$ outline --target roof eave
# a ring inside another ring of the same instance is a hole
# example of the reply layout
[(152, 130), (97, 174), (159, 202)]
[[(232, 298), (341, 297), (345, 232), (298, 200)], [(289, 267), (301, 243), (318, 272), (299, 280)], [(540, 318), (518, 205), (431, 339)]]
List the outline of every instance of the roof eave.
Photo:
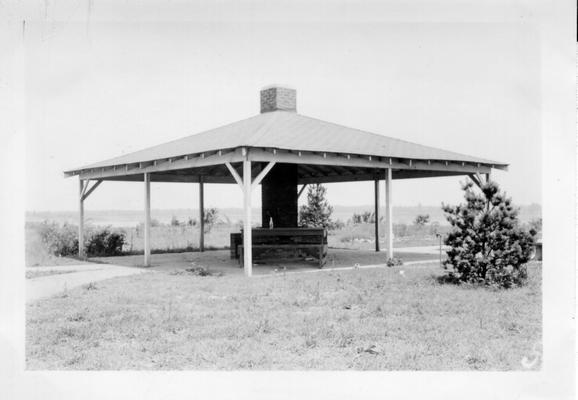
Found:
[[(276, 160), (280, 162), (295, 162), (305, 164), (312, 161), (312, 157), (324, 159), (323, 163), (330, 164), (331, 160), (342, 163), (352, 159), (358, 163), (362, 161), (365, 168), (385, 168), (412, 169), (417, 170), (422, 169), (431, 169), (432, 164), (437, 165), (437, 170), (442, 170), (446, 167), (454, 172), (473, 173), (472, 168), (478, 168), (508, 170), (508, 164), (493, 162), (486, 160), (478, 162), (454, 160), (439, 160), (414, 158), (390, 157), (340, 153), (304, 151), (245, 146), (240, 146), (235, 148), (192, 154), (139, 162), (104, 165), (102, 164), (93, 167), (87, 166), (82, 168), (64, 171), (64, 177), (68, 177), (85, 174), (91, 175), (87, 179), (97, 179), (101, 177), (122, 175), (122, 171), (128, 172), (130, 169), (132, 174), (139, 172), (155, 172), (156, 168), (150, 168), (161, 164), (165, 165), (157, 169), (165, 171), (182, 168), (193, 168), (200, 163), (191, 162), (196, 158), (217, 164), (240, 161), (229, 156), (234, 155), (241, 156), (243, 148), (251, 148), (256, 150), (263, 159), (257, 158), (256, 161), (271, 161)], [(227, 154), (226, 160), (221, 157)], [(293, 155), (289, 159), (286, 155)], [(324, 160), (329, 156), (328, 162)], [(281, 157), (284, 153), (287, 157)], [(464, 168), (460, 172), (460, 166)], [(100, 169), (101, 175), (97, 174)], [(115, 173), (111, 175), (111, 170)]]

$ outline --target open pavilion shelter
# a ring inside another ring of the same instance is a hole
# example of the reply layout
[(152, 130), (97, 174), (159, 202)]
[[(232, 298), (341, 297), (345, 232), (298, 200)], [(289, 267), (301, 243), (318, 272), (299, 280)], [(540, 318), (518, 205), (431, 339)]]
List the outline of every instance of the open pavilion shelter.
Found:
[[(507, 170), (506, 164), (426, 146), (347, 127), (298, 114), (296, 110), (296, 90), (284, 87), (272, 86), (261, 90), (261, 113), (244, 120), (177, 140), (65, 172), (65, 176), (79, 176), (79, 243), (83, 243), (84, 217), (84, 200), (104, 181), (139, 181), (144, 183), (145, 208), (144, 213), (144, 265), (150, 265), (151, 244), (150, 229), (150, 182), (178, 182), (199, 184), (200, 210), (200, 251), (204, 248), (203, 230), (204, 210), (204, 184), (216, 183), (237, 184), (243, 195), (243, 265), (247, 276), (252, 276), (252, 199), (257, 187), (261, 186), (263, 227), (268, 227), (271, 219), (276, 227), (298, 227), (298, 199), (308, 184), (341, 182), (374, 181), (375, 225), (375, 247), (379, 251), (379, 226), (380, 180), (385, 181), (385, 219), (387, 243), (387, 257), (393, 257), (392, 200), (392, 181), (397, 179), (428, 178), (469, 175), (476, 184), (481, 185), (483, 174), (488, 180), (492, 168)], [(79, 245), (79, 257), (85, 257), (84, 249)]]

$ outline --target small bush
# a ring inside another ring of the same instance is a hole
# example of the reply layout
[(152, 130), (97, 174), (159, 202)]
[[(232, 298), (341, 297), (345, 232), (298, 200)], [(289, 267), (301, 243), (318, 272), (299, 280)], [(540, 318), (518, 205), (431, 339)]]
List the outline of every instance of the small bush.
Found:
[(193, 267), (187, 269), (184, 271), (192, 275), (204, 277), (207, 276), (222, 276), (222, 273), (218, 272), (216, 273), (211, 272), (207, 267), (201, 266), (193, 265)]
[(218, 221), (219, 217), (219, 212), (217, 208), (210, 208), (204, 210), (204, 219), (203, 217), (204, 225), (204, 231), (205, 233), (209, 233), (213, 227)]
[[(60, 225), (54, 222), (49, 222), (45, 221), (39, 225), (37, 229), (40, 235), (42, 243), (47, 252), (55, 256), (61, 257), (78, 255), (78, 227), (67, 223)], [(92, 256), (107, 256), (120, 255), (125, 241), (125, 234), (122, 232), (113, 232), (108, 228), (90, 228), (85, 230), (84, 239), (84, 248), (87, 255)]]
[(61, 257), (79, 254), (78, 253), (78, 227), (65, 223), (62, 226), (54, 222), (43, 221), (37, 228), (43, 245), (48, 252), (50, 254)]
[(334, 231), (343, 229), (345, 227), (345, 223), (339, 219), (336, 220), (331, 222), (333, 223), (329, 224), (328, 229)]
[(373, 212), (366, 211), (360, 214), (354, 213), (352, 217), (352, 223), (354, 224), (369, 223), (374, 223), (375, 221), (375, 213)]
[(393, 257), (394, 258), (388, 258), (386, 264), (388, 267), (399, 266), (403, 265), (403, 261), (401, 259)]
[(88, 233), (87, 238), (85, 241), (85, 250), (87, 255), (92, 256), (113, 256), (122, 254), (122, 249), (125, 242), (125, 234), (122, 232), (115, 232), (111, 231), (107, 228), (100, 228)]
[(417, 215), (414, 221), (414, 224), (418, 226), (424, 226), (429, 223), (430, 217), (430, 216), (426, 214), (425, 215), (419, 214), (421, 215)]

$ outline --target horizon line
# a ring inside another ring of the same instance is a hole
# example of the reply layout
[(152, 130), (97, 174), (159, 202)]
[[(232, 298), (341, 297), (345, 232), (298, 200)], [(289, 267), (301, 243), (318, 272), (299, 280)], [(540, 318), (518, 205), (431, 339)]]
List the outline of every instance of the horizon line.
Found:
[[(394, 208), (440, 208), (441, 211), (441, 203), (437, 205), (425, 204), (417, 205), (393, 205)], [(85, 212), (104, 211), (116, 211), (120, 212), (133, 211), (143, 211), (139, 208), (124, 209), (118, 208), (109, 208), (107, 209), (85, 209)], [(41, 213), (45, 212), (49, 213), (68, 212), (78, 212), (78, 209), (58, 210), (30, 210), (26, 209), (24, 213)], [(364, 208), (368, 207), (373, 208), (374, 204), (369, 204), (351, 205), (341, 205), (343, 204), (330, 205), (334, 208), (338, 207), (341, 208), (353, 208), (357, 207)], [(189, 210), (198, 210), (198, 206), (197, 208), (151, 208), (151, 210), (162, 211)], [(518, 204), (517, 207), (542, 207), (541, 203), (531, 202), (533, 203)], [(207, 208), (243, 210), (243, 207), (204, 207)], [(252, 207), (252, 209), (258, 209), (262, 207)], [(385, 206), (380, 204), (380, 208)]]

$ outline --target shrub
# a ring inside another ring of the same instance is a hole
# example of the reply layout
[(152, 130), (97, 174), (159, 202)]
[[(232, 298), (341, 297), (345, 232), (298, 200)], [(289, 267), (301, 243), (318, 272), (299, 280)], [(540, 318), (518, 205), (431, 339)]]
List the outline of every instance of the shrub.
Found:
[(386, 265), (390, 267), (403, 265), (403, 261), (401, 259), (393, 257), (394, 258), (388, 258)]
[(173, 226), (180, 226), (181, 224), (177, 217), (173, 215), (171, 219), (170, 225)]
[(362, 215), (360, 214), (354, 213), (351, 219), (351, 223), (354, 224), (358, 224), (362, 223)]
[(337, 220), (332, 222), (331, 226), (330, 227), (331, 230), (340, 230), (344, 228), (345, 227), (345, 223), (341, 220), (339, 219)]
[(197, 265), (193, 263), (192, 267), (184, 270), (176, 270), (169, 273), (172, 275), (182, 275), (187, 274), (204, 277), (207, 276), (215, 276), (219, 277), (223, 275), (221, 272), (214, 272), (210, 271), (207, 267), (203, 266)]
[(122, 254), (122, 249), (125, 242), (125, 236), (124, 232), (115, 232), (111, 231), (107, 228), (99, 228), (88, 232), (87, 237), (85, 240), (85, 248), (87, 256), (113, 256)]
[(370, 223), (375, 223), (375, 213), (373, 212), (366, 211), (360, 214), (354, 213), (352, 217), (352, 220), (353, 224)]
[[(38, 225), (38, 231), (40, 235), (43, 245), (49, 254), (56, 256), (76, 256), (78, 253), (78, 227), (67, 223), (60, 225), (54, 222), (48, 222), (46, 221)], [(125, 234), (122, 232), (112, 232), (107, 228), (91, 228), (85, 230), (84, 241), (84, 247), (87, 255), (96, 256), (105, 256), (118, 255), (122, 253), (122, 248), (125, 242)]]
[(207, 268), (202, 266), (197, 266), (199, 267), (194, 267), (184, 270), (187, 272), (193, 275), (200, 276), (209, 276), (213, 275)]
[(204, 220), (204, 232), (206, 233), (210, 232), (212, 228), (217, 222), (219, 217), (219, 213), (217, 208), (208, 208), (210, 209), (206, 209), (205, 208), (203, 222)]
[(445, 244), (451, 246), (447, 253), (448, 259), (443, 263), (446, 269), (451, 268), (450, 279), (459, 282), (479, 283), (507, 288), (524, 283), (527, 276), (525, 265), (530, 259), (533, 250), (535, 230), (526, 231), (519, 226), (517, 209), (512, 205), (512, 200), (500, 192), (498, 185), (492, 181), (482, 184), (481, 193), (473, 190), (473, 182), (467, 181), (462, 188), (465, 193), (466, 203), (455, 206), (442, 205), (452, 229), (445, 239)]
[(57, 256), (68, 256), (78, 254), (78, 228), (65, 222), (62, 226), (54, 222), (43, 221), (39, 226), (38, 230), (43, 244), (48, 253)]
[(429, 223), (430, 217), (429, 215), (425, 214), (424, 215), (420, 214), (421, 215), (417, 215), (414, 221), (414, 224), (418, 226), (424, 226)]

